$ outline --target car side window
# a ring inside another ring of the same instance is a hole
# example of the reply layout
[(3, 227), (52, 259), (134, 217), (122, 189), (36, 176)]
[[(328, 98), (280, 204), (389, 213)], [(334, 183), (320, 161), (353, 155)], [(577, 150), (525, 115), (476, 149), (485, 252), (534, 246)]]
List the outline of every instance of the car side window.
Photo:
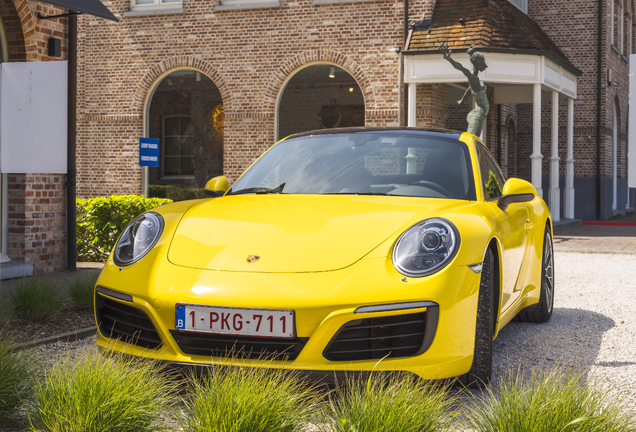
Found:
[(484, 145), (478, 144), (477, 149), (479, 160), (481, 180), (486, 200), (496, 199), (502, 196), (502, 191), (505, 179), (499, 167)]

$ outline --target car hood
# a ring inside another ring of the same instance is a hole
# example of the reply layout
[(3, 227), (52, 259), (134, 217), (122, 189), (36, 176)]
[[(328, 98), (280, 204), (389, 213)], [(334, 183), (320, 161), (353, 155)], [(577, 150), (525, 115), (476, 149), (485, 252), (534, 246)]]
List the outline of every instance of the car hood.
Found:
[(464, 202), (455, 200), (381, 196), (321, 195), (236, 195), (198, 202), (188, 210), (177, 227), (168, 254), (169, 261), (179, 266), (215, 270), (261, 272), (311, 272), (335, 270), (349, 266), (362, 258), (390, 236), (397, 234), (419, 220), (443, 213)]

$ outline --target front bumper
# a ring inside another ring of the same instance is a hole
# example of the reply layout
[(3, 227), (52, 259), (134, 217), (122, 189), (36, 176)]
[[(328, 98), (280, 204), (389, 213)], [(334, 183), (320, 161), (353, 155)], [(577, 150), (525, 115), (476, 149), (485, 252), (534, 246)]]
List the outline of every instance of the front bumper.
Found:
[[(100, 314), (98, 345), (102, 348), (173, 363), (205, 366), (226, 364), (321, 372), (406, 371), (425, 378), (435, 379), (459, 376), (470, 369), (473, 353), (479, 277), (464, 265), (450, 265), (439, 273), (423, 278), (403, 278), (386, 258), (362, 259), (351, 267), (331, 272), (288, 274), (225, 272), (178, 267), (164, 260), (136, 264), (121, 271), (109, 261), (97, 283), (102, 292), (96, 293), (96, 307), (105, 301), (133, 309), (130, 313), (146, 317), (147, 321), (137, 325), (147, 330), (135, 333), (134, 325), (122, 333), (110, 334), (112, 328)], [(296, 346), (263, 351), (259, 340), (235, 343), (239, 338), (211, 346), (209, 340), (219, 336), (175, 331), (175, 304), (180, 302), (224, 306), (283, 309), (294, 309), (296, 313)], [(148, 322), (154, 330), (156, 338), (148, 333)], [(386, 305), (399, 305), (390, 310), (384, 310)], [(226, 352), (236, 354), (233, 358), (225, 356)]]

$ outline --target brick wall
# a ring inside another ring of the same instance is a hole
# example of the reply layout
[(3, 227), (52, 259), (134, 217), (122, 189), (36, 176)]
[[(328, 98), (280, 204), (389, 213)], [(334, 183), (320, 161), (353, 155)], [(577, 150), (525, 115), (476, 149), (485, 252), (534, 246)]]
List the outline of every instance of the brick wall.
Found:
[(34, 273), (47, 273), (64, 270), (66, 265), (66, 175), (25, 174), (9, 174), (8, 181), (8, 254), (13, 261), (33, 263)]
[[(224, 173), (231, 182), (259, 155), (275, 142), (277, 102), (288, 80), (298, 71), (310, 64), (328, 64), (337, 66), (351, 75), (359, 87), (364, 102), (366, 125), (397, 125), (397, 55), (389, 52), (390, 48), (402, 45), (403, 1), (395, 0), (315, 5), (312, 0), (282, 1), (282, 7), (225, 11), (214, 11), (215, 2), (183, 0), (184, 14), (122, 17), (130, 7), (129, 0), (113, 0), (104, 4), (122, 20), (118, 24), (87, 16), (81, 17), (79, 27), (80, 39), (78, 153), (78, 196), (85, 197), (125, 192), (138, 194), (141, 190), (135, 147), (144, 130), (144, 113), (147, 97), (156, 84), (170, 71), (179, 68), (190, 68), (203, 72), (219, 88), (225, 108)], [(413, 20), (429, 17), (434, 2), (430, 0), (410, 1), (410, 13)], [(86, 150), (98, 140), (101, 148), (92, 153)], [(99, 164), (91, 160), (99, 157)]]
[[(584, 73), (578, 79), (578, 97), (574, 104), (574, 141), (575, 177), (595, 177), (597, 161), (596, 148), (597, 65), (597, 2), (589, 0), (572, 0), (565, 2), (561, 0), (538, 0), (529, 2), (529, 14), (557, 44), (572, 63)], [(601, 96), (601, 126), (602, 144), (601, 172), (603, 177), (611, 177), (612, 113), (614, 102), (618, 98), (620, 116), (619, 123), (619, 178), (625, 178), (626, 154), (626, 119), (628, 99), (628, 85), (629, 65), (627, 59), (611, 46), (611, 3), (607, 0), (604, 4), (603, 23), (602, 74), (603, 82)], [(619, 86), (607, 86), (607, 69), (612, 69), (612, 78)], [(554, 11), (564, 12), (570, 18), (564, 26), (563, 15)], [(560, 118), (567, 118), (564, 109), (560, 114)], [(565, 149), (561, 160), (565, 160)], [(631, 29), (625, 29), (626, 34)]]

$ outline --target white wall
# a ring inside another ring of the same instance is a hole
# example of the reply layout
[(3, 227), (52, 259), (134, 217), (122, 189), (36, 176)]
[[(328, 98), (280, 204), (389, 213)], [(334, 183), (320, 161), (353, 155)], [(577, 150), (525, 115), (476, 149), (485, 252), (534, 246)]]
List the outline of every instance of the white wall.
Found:
[(0, 173), (67, 173), (67, 61), (50, 62), (2, 63), (0, 71)]

